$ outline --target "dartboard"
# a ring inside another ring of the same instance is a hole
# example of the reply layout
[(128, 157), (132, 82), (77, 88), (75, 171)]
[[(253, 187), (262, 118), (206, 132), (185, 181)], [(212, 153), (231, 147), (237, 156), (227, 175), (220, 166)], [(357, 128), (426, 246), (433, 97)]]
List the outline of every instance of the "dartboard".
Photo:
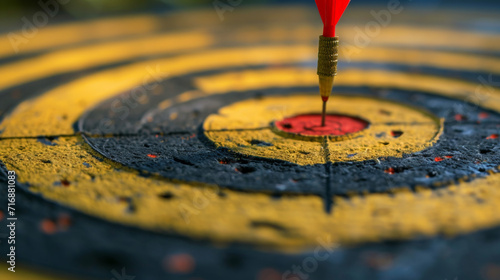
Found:
[[(341, 41), (338, 73), (327, 112), (328, 132), (308, 128), (308, 118), (321, 112), (316, 71), (319, 19), (312, 8), (251, 8), (227, 14), (222, 22), (215, 10), (159, 15), (141, 15), (55, 25), (41, 30), (30, 42), (17, 46), (22, 52), (13, 56), (11, 44), (0, 49), (1, 97), (0, 154), (5, 180), (8, 170), (17, 173), (19, 262), (75, 275), (109, 279), (125, 272), (141, 279), (261, 279), (441, 279), (495, 279), (499, 274), (500, 176), (497, 171), (500, 164), (500, 91), (498, 87), (500, 64), (498, 30), (472, 24), (474, 16), (451, 11), (443, 15), (393, 14), (389, 25), (375, 18), (367, 24), (359, 19), (370, 15), (364, 8), (347, 12), (338, 31)], [(483, 17), (498, 25), (497, 15), (484, 13)], [(8, 212), (2, 203), (2, 217)]]

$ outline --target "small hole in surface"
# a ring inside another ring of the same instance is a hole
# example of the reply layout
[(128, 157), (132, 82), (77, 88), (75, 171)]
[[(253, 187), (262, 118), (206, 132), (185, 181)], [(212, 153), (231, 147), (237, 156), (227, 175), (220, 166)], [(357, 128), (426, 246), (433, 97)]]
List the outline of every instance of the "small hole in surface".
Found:
[(165, 199), (171, 199), (175, 197), (171, 192), (166, 192), (161, 194), (160, 193), (159, 197)]
[(256, 168), (251, 166), (240, 166), (235, 169), (238, 173), (239, 172), (243, 174), (246, 174), (251, 173), (256, 171)]

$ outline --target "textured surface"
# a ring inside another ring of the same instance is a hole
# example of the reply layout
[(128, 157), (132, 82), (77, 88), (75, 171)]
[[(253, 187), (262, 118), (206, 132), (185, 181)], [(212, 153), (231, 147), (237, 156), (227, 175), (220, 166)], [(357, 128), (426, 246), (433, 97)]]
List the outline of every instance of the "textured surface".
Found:
[[(280, 279), (286, 271), (314, 257), (317, 246), (336, 248), (309, 273), (310, 279), (498, 279), (500, 254), (500, 181), (497, 168), (500, 164), (498, 137), (500, 121), (499, 88), (481, 81), (496, 81), (500, 72), (498, 37), (472, 29), (460, 30), (424, 27), (426, 23), (455, 25), (453, 12), (445, 19), (406, 14), (403, 26), (396, 21), (374, 38), (371, 45), (359, 51), (348, 47), (340, 50), (341, 66), (334, 95), (329, 105), (330, 112), (362, 117), (371, 123), (368, 128), (347, 138), (331, 137), (306, 141), (277, 134), (269, 124), (288, 116), (320, 110), (315, 63), (318, 26), (310, 23), (315, 10), (286, 8), (280, 14), (287, 27), (276, 25), (273, 11), (245, 11), (227, 27), (221, 27), (210, 11), (193, 14), (204, 24), (202, 29), (181, 20), (181, 15), (122, 18), (124, 25), (135, 24), (130, 30), (103, 31), (104, 35), (90, 34), (87, 40), (68, 36), (55, 51), (51, 35), (89, 28), (94, 24), (118, 24), (120, 19), (67, 25), (65, 29), (53, 27), (40, 31), (41, 40), (34, 40), (25, 57), (19, 54), (0, 66), (2, 101), (0, 105), (0, 160), (5, 168), (19, 173), (19, 215), (19, 261), (23, 264), (100, 279), (117, 278), (111, 271), (125, 269), (139, 279)], [(338, 30), (347, 46), (351, 46), (358, 13)], [(423, 25), (408, 26), (406, 21)], [(253, 24), (258, 13), (260, 22)]]

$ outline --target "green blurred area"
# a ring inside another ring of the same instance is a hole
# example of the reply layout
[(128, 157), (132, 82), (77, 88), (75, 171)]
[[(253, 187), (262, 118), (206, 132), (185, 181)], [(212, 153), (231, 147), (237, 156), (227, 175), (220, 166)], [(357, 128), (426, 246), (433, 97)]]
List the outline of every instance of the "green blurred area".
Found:
[[(27, 17), (30, 21), (36, 13), (44, 10), (43, 6), (50, 6), (56, 4), (58, 7), (58, 11), (54, 18), (49, 19), (51, 23), (55, 23), (59, 21), (78, 20), (117, 15), (145, 12), (151, 13), (196, 8), (213, 8), (213, 0), (25, 0), (0, 0), (0, 31), (18, 29), (23, 17)], [(265, 2), (265, 0), (252, 0), (252, 3), (260, 3)]]
[(58, 17), (62, 17), (79, 19), (96, 17), (108, 15), (130, 13), (145, 11), (149, 12), (187, 9), (197, 7), (211, 7), (213, 1), (205, 0), (111, 0), (31, 0), (27, 1), (13, 0), (7, 0), (5, 1), (0, 1), (0, 20), (5, 23), (15, 21), (24, 16), (29, 16), (38, 11), (42, 10), (42, 5), (40, 2), (47, 4), (56, 2), (61, 8)]
[[(133, 11), (139, 9), (147, 9), (163, 7), (164, 8), (185, 8), (211, 4), (211, 1), (205, 0), (134, 0), (37, 0), (20, 1), (18, 0), (7, 0), (5, 1), (0, 1), (0, 13), (4, 14), (29, 11), (34, 11), (40, 8), (40, 2), (47, 3), (56, 1), (67, 10), (79, 10), (82, 14), (88, 12), (103, 12), (107, 13), (118, 12), (124, 12)], [(64, 4), (60, 3), (68, 2)]]
[[(75, 20), (81, 20), (111, 16), (138, 13), (160, 13), (170, 11), (184, 10), (197, 8), (206, 9), (214, 9), (214, 3), (231, 4), (231, 6), (246, 6), (268, 4), (292, 4), (307, 5), (314, 7), (314, 0), (0, 0), (0, 33), (9, 30), (19, 29), (24, 23), (23, 18), (32, 21), (36, 19), (37, 13), (44, 12), (44, 7), (50, 3), (55, 3), (59, 6), (56, 14), (48, 20), (50, 24)], [(474, 8), (487, 11), (500, 9), (500, 0), (419, 0), (417, 1), (405, 0), (410, 2), (408, 8), (423, 11), (432, 11), (440, 8), (444, 9), (461, 7), (467, 10)], [(381, 5), (386, 6), (389, 0), (353, 0), (349, 6)]]

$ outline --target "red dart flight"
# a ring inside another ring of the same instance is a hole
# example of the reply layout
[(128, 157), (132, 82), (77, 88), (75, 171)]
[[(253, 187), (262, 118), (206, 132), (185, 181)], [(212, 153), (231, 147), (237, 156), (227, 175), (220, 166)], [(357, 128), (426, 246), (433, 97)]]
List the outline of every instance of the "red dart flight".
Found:
[(323, 37), (335, 37), (335, 27), (351, 0), (315, 0), (317, 6), (324, 26), (323, 33)]

